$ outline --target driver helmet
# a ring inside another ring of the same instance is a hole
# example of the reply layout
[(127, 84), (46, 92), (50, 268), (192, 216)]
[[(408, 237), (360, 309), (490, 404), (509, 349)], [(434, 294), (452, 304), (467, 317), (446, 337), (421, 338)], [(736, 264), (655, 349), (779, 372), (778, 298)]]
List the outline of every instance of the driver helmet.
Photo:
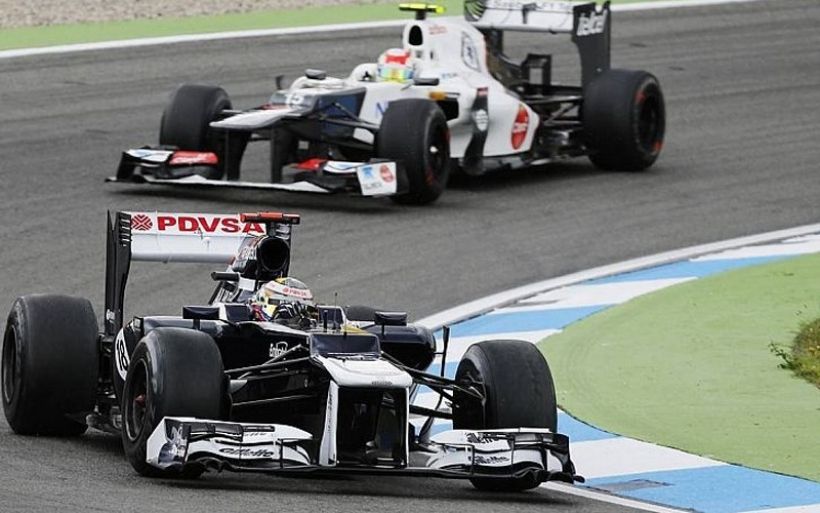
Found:
[(298, 329), (307, 329), (311, 327), (317, 322), (318, 314), (310, 289), (300, 280), (290, 277), (281, 277), (266, 283), (252, 296), (249, 303), (254, 320), (274, 322)]
[(382, 81), (392, 81), (404, 83), (413, 79), (414, 71), (414, 64), (409, 50), (397, 48), (391, 48), (382, 53), (378, 60), (378, 79)]

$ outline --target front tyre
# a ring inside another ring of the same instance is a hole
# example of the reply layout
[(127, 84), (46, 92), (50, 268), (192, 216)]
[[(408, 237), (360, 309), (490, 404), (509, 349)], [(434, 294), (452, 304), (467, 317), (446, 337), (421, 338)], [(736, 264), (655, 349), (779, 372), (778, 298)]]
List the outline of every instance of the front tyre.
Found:
[(163, 113), (160, 125), (159, 144), (163, 146), (170, 146), (185, 150), (216, 153), (220, 163), (215, 173), (211, 171), (205, 174), (205, 178), (218, 179), (228, 171), (229, 176), (236, 173), (247, 143), (248, 138), (242, 134), (233, 134), (226, 144), (226, 134), (216, 132), (210, 128), (210, 122), (220, 119), (222, 111), (232, 109), (232, 103), (226, 91), (220, 87), (200, 84), (183, 84), (174, 91)]
[(76, 436), (86, 432), (87, 426), (83, 421), (74, 419), (93, 410), (96, 398), (99, 361), (97, 321), (90, 302), (85, 299), (60, 295), (38, 295), (21, 296), (14, 303), (8, 318), (3, 340), (2, 361), (2, 400), (6, 418), (14, 433), (30, 435)]
[(421, 205), (432, 203), (442, 194), (449, 176), (450, 163), (449, 130), (445, 116), (440, 107), (430, 100), (414, 98), (391, 101), (382, 119), (376, 143), (376, 153), (378, 157), (400, 162), (404, 167), (407, 177), (408, 193), (392, 197), (397, 203)]
[(224, 375), (221, 356), (216, 344), (210, 336), (202, 332), (183, 328), (157, 328), (149, 333), (139, 342), (130, 361), (122, 396), (123, 427), (122, 437), (125, 454), (133, 467), (140, 475), (152, 477), (197, 477), (205, 469), (187, 465), (185, 471), (157, 469), (146, 462), (148, 439), (163, 418), (170, 416), (219, 420), (223, 407), (224, 395), (223, 391)]
[[(453, 429), (468, 429), (472, 430), (528, 427), (533, 428), (547, 428), (557, 433), (557, 409), (554, 385), (549, 367), (544, 357), (533, 343), (516, 340), (491, 340), (478, 343), (469, 347), (456, 370), (456, 381), (468, 380), (477, 383), (483, 383), (485, 392), (484, 404), (469, 396), (458, 392), (454, 393), (453, 416)], [(509, 492), (526, 490), (536, 487), (541, 483), (531, 475), (519, 478), (471, 478), (471, 483), (480, 490)]]
[(583, 127), (590, 160), (600, 169), (623, 171), (641, 171), (651, 166), (657, 159), (663, 146), (665, 127), (665, 108), (664, 99), (658, 79), (645, 71), (611, 69), (602, 73), (591, 82), (584, 93), (582, 112)]

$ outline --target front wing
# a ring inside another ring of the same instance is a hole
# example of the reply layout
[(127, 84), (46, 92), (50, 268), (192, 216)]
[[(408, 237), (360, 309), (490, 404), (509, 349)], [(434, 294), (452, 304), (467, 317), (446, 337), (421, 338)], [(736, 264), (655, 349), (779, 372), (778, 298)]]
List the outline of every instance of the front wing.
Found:
[(218, 173), (218, 158), (214, 153), (142, 148), (123, 152), (116, 176), (106, 178), (107, 182), (131, 183), (187, 187), (254, 189), (326, 194), (345, 192), (369, 197), (392, 196), (406, 192), (406, 182), (403, 168), (395, 161), (349, 162), (314, 159), (288, 167), (288, 175), (293, 179), (280, 183), (270, 183), (208, 178)]
[(276, 424), (254, 424), (171, 417), (165, 417), (149, 437), (147, 448), (147, 463), (161, 469), (181, 469), (187, 465), (202, 465), (210, 469), (279, 474), (308, 473), (357, 472), (367, 474), (396, 474), (451, 478), (506, 478), (533, 475), (540, 482), (554, 480), (566, 482), (583, 482), (583, 478), (577, 475), (569, 454), (569, 439), (564, 435), (553, 433), (547, 429), (527, 428), (472, 431), (468, 430), (453, 430), (437, 434), (423, 447), (411, 452), (409, 465), (397, 466), (378, 461), (368, 464), (336, 466), (319, 464), (313, 456), (317, 442), (309, 433), (295, 427)]

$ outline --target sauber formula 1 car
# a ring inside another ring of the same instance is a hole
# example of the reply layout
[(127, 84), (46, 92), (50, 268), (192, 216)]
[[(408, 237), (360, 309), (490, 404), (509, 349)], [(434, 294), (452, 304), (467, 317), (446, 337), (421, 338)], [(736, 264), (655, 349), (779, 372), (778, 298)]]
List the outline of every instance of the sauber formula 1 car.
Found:
[[(345, 192), (367, 196), (389, 196), (401, 203), (429, 204), (441, 195), (452, 169), (469, 175), (546, 163), (561, 158), (587, 155), (596, 166), (610, 170), (642, 170), (652, 165), (662, 149), (665, 123), (664, 101), (658, 79), (646, 72), (610, 68), (610, 3), (530, 2), (523, 0), (472, 0), (465, 2), (465, 18), (428, 18), (426, 13), (442, 11), (431, 4), (401, 4), (401, 9), (416, 12), (416, 19), (405, 25), (401, 48), (386, 50), (376, 63), (361, 64), (347, 77), (334, 79), (321, 70), (309, 69), (286, 89), (277, 90), (265, 104), (247, 111), (234, 110), (227, 93), (219, 87), (187, 84), (177, 89), (163, 113), (158, 146), (125, 151), (114, 181), (185, 186), (240, 187), (322, 193)], [(570, 34), (580, 53), (581, 85), (573, 86), (552, 83), (550, 54), (530, 53), (518, 63), (504, 53), (504, 34), (510, 31)], [(268, 141), (270, 152), (270, 184), (240, 181), (240, 162), (250, 141)]]
[[(247, 298), (257, 298), (263, 284), (284, 284), (281, 293), (311, 298), (289, 275), (292, 227), (301, 221), (297, 215), (274, 213), (227, 215), (120, 212), (108, 221), (104, 329), (99, 334), (93, 309), (87, 300), (63, 295), (29, 295), (17, 299), (8, 318), (2, 349), (2, 398), (7, 421), (15, 433), (63, 436), (79, 435), (90, 427), (121, 434), (125, 452), (135, 470), (145, 476), (195, 477), (208, 470), (251, 471), (284, 474), (323, 472), (418, 475), (470, 479), (478, 489), (525, 490), (548, 480), (581, 481), (570, 458), (568, 437), (556, 432), (556, 408), (554, 387), (548, 364), (531, 343), (507, 340), (484, 341), (469, 348), (459, 363), (454, 379), (425, 371), (435, 359), (446, 362), (448, 330), (444, 334), (441, 353), (430, 330), (407, 323), (407, 314), (364, 307), (314, 306), (315, 320), (298, 328), (279, 320), (259, 320)], [(124, 324), (123, 304), (130, 263), (136, 261), (207, 262), (222, 266), (211, 275), (216, 288), (208, 304), (184, 306), (180, 315), (138, 316)], [(413, 404), (414, 394), (422, 386), (438, 393), (442, 399), (434, 407)], [(452, 419), (454, 430), (433, 433), (433, 419)]]

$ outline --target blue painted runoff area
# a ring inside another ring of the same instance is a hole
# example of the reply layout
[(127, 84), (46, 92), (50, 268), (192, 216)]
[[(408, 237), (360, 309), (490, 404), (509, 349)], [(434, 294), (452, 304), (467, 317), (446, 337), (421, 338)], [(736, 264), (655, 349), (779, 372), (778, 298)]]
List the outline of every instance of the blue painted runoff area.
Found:
[(811, 505), (820, 503), (820, 483), (783, 475), (732, 465), (720, 465), (712, 467), (634, 474), (588, 479), (586, 486), (602, 489), (635, 499), (654, 502), (679, 508), (711, 513), (737, 513), (765, 509)]
[(580, 442), (600, 440), (619, 437), (617, 435), (600, 430), (578, 420), (563, 412), (559, 412), (558, 419), (558, 432), (568, 436), (571, 442)]
[(598, 306), (513, 312), (507, 313), (493, 313), (470, 319), (451, 326), (451, 337), (461, 337), (554, 329), (561, 329), (570, 324), (595, 313), (607, 307), (606, 305), (598, 305)]
[(646, 269), (596, 279), (583, 282), (584, 285), (663, 279), (688, 278), (699, 278), (739, 268), (762, 264), (787, 258), (792, 256), (765, 256), (734, 259), (709, 260), (695, 261), (690, 260), (672, 263)]

